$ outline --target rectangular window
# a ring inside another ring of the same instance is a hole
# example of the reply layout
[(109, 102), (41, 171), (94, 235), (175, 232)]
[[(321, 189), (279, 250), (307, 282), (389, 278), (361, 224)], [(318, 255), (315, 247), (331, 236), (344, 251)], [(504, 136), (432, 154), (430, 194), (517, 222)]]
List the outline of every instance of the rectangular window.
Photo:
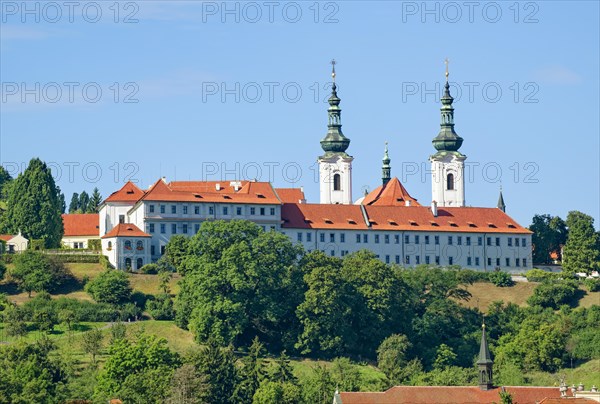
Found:
[(368, 234), (363, 234), (363, 243), (368, 243)]
[(526, 247), (526, 238), (522, 238), (522, 247)]
[(335, 242), (335, 233), (330, 233), (330, 242), (333, 243)]
[(172, 214), (176, 214), (176, 205), (171, 205), (171, 212)]
[(512, 247), (512, 237), (508, 237), (507, 240), (508, 246), (511, 247)]
[(270, 209), (270, 214), (271, 216), (275, 216), (275, 209), (276, 208), (272, 207)]
[(389, 244), (390, 243), (390, 239), (389, 234), (385, 234), (387, 235), (384, 235), (384, 242), (385, 244)]
[(242, 208), (240, 207), (236, 207), (236, 214), (237, 216), (241, 216), (242, 214)]
[(209, 215), (214, 215), (214, 208), (215, 207), (211, 206), (209, 208)]
[(331, 257), (335, 256), (335, 251), (333, 250), (330, 251), (330, 256), (333, 256)]
[(471, 257), (467, 257), (467, 265), (470, 266), (472, 265), (472, 259)]
[(377, 243), (377, 245), (380, 241), (380, 235), (376, 234), (374, 237), (375, 239), (375, 243)]
[(182, 228), (182, 232), (185, 234), (189, 233), (188, 232), (188, 224), (183, 224)]
[(275, 230), (275, 226), (273, 225), (271, 225), (270, 228), (270, 230), (274, 231)]
[(407, 255), (405, 257), (405, 264), (408, 264), (406, 265), (410, 264), (410, 257), (411, 256)]
[(457, 236), (457, 243), (458, 245), (462, 245), (462, 236)]
[(223, 207), (223, 215), (228, 215), (228, 207)]
[(419, 244), (420, 242), (420, 237), (419, 235), (415, 235), (415, 244)]
[(453, 257), (450, 256), (449, 255), (448, 260), (449, 265), (453, 265)]
[(483, 237), (478, 237), (478, 246), (482, 246), (483, 244)]
[(436, 265), (440, 265), (440, 258), (441, 257), (437, 256), (435, 258), (435, 263)]
[(360, 234), (356, 234), (356, 243), (361, 243), (361, 236)]
[(390, 262), (390, 257), (391, 256), (387, 255), (386, 254), (385, 259), (386, 264), (389, 264)]
[(404, 238), (404, 242), (405, 244), (409, 244), (410, 242), (410, 240), (409, 235), (405, 235)]
[(468, 236), (466, 238), (466, 245), (469, 246), (471, 245), (471, 238), (472, 237)]
[(486, 244), (487, 246), (491, 246), (491, 237), (487, 237), (486, 240)]
[(177, 232), (177, 226), (174, 222), (172, 225), (171, 223), (171, 232), (172, 234), (176, 234)]
[(448, 245), (453, 245), (453, 238), (452, 236), (448, 236)]
[(479, 257), (475, 257), (475, 266), (479, 266), (480, 264), (480, 259)]
[(500, 258), (496, 258), (496, 266), (498, 266), (499, 268), (500, 264)]
[(160, 224), (160, 232), (161, 234), (165, 234), (166, 232), (166, 225), (164, 224)]
[(125, 215), (119, 215), (119, 223), (121, 224), (125, 223)]
[(518, 247), (520, 246), (520, 239), (517, 237), (515, 237), (515, 246)]
[(200, 213), (200, 206), (194, 206), (194, 213), (195, 215), (199, 215)]
[(487, 258), (487, 265), (490, 266), (492, 265), (492, 260), (491, 258)]
[(340, 236), (340, 241), (341, 243), (345, 243), (345, 233), (341, 233)]
[(395, 235), (394, 237), (395, 241), (395, 244), (399, 244), (400, 242), (400, 237), (399, 235)]
[(434, 241), (435, 245), (439, 245), (439, 236), (434, 236)]
[(153, 245), (151, 245), (151, 255), (155, 255), (155, 246)]
[(325, 235), (324, 233), (320, 233), (319, 235), (320, 239), (320, 242), (325, 242)]
[(255, 215), (255, 209), (256, 211), (255, 207), (251, 207), (250, 210), (250, 215)]
[(428, 266), (430, 263), (430, 256), (425, 256), (425, 262)]
[(149, 226), (149, 231), (150, 233), (154, 233), (155, 229), (155, 225), (154, 223), (150, 223)]
[(265, 215), (265, 209), (266, 208), (262, 207), (260, 209), (260, 215), (263, 216)]
[(397, 255), (395, 257), (395, 262), (396, 264), (400, 264), (400, 257), (401, 256)]
[(424, 235), (425, 243), (427, 246), (430, 242), (430, 238), (427, 234), (425, 237)]
[(197, 233), (199, 232), (200, 228), (200, 224), (195, 224), (194, 227), (194, 232)]
[(166, 209), (165, 205), (160, 205), (160, 213), (163, 214), (165, 213), (165, 209)]
[(419, 265), (420, 263), (420, 256), (416, 256), (415, 258), (416, 260), (416, 264)]
[(526, 258), (524, 258), (522, 259), (523, 265), (523, 267), (526, 267), (527, 266), (527, 262)]
[(515, 262), (516, 267), (520, 267), (520, 260), (521, 259), (517, 258), (516, 257)]
[(303, 234), (300, 232), (298, 232), (297, 235), (297, 240), (298, 242), (302, 242), (303, 240)]
[(508, 267), (510, 266), (510, 258), (506, 258), (505, 260), (507, 268)]
[(154, 213), (155, 209), (154, 205), (149, 205), (149, 211), (150, 213)]
[(306, 238), (307, 242), (311, 242), (312, 240), (312, 233), (308, 232), (307, 231)]
[(188, 214), (188, 207), (189, 206), (185, 205), (181, 208), (183, 208), (183, 214)]
[(162, 244), (160, 249), (161, 251), (161, 255), (164, 255), (165, 253), (165, 246), (163, 245)]
[(497, 237), (495, 239), (495, 244), (496, 246), (500, 246), (500, 239), (501, 238)]

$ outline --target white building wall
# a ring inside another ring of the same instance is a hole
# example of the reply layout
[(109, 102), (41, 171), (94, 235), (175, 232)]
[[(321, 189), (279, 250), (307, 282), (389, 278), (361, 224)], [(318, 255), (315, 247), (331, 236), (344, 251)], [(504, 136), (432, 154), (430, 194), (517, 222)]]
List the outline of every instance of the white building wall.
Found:
[(61, 241), (62, 241), (62, 244), (69, 248), (76, 248), (74, 243), (82, 243), (82, 247), (79, 248), (82, 248), (87, 249), (88, 247), (88, 240), (93, 239), (99, 239), (99, 236), (64, 236)]
[(115, 202), (109, 202), (102, 206), (99, 212), (99, 219), (100, 237), (106, 234), (112, 230), (119, 222), (119, 217), (123, 216), (125, 223), (129, 223), (128, 212), (133, 206), (133, 203)]
[[(127, 264), (129, 259), (131, 270), (138, 271), (142, 266), (151, 262), (150, 255), (150, 239), (147, 237), (114, 237), (112, 238), (102, 239), (102, 246), (104, 254), (108, 257), (109, 262), (117, 269), (123, 270), (127, 269)], [(131, 248), (126, 248), (128, 240), (131, 244)]]
[[(340, 156), (335, 156), (328, 159), (319, 159), (320, 195), (320, 204), (352, 204), (352, 158), (344, 158)], [(334, 179), (335, 175), (340, 175), (340, 190), (334, 190)]]
[[(457, 157), (453, 155), (446, 155), (445, 157), (431, 157), (432, 183), (432, 200), (437, 202), (438, 207), (461, 207), (465, 206), (464, 163), (465, 157)], [(448, 173), (454, 175), (454, 189), (448, 189), (447, 184)]]

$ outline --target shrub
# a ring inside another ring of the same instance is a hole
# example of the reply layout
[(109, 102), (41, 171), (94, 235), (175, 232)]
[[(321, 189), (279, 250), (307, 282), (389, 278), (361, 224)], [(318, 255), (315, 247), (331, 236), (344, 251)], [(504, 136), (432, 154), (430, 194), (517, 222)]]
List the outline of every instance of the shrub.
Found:
[(105, 270), (112, 269), (114, 269), (114, 266), (113, 266), (105, 255), (100, 255), (98, 261)]
[(467, 269), (462, 269), (456, 272), (456, 279), (461, 283), (471, 284), (477, 282), (488, 281), (488, 274), (484, 272)]
[(500, 271), (495, 271), (488, 274), (488, 278), (490, 282), (499, 287), (509, 287), (514, 285), (516, 283), (512, 279), (511, 275), (509, 273)]
[(95, 251), (99, 251), (102, 249), (101, 246), (101, 240), (99, 239), (88, 239), (88, 248)]
[(586, 279), (582, 281), (585, 287), (586, 287), (589, 292), (596, 292), (600, 291), (600, 279)]
[(6, 267), (5, 265), (1, 260), (0, 263), (0, 280), (2, 280), (6, 271)]
[(44, 291), (51, 291), (55, 290), (73, 277), (70, 271), (61, 262), (50, 256), (37, 252), (29, 250), (15, 256), (14, 263), (14, 268), (10, 271), (11, 278), (15, 280), (21, 290), (27, 291), (30, 296), (33, 290), (37, 292)]
[(73, 322), (108, 322), (117, 320), (119, 313), (113, 306), (103, 303), (96, 303), (69, 298), (62, 297), (58, 299), (48, 299), (42, 292), (35, 297), (25, 303), (22, 307), (23, 316), (25, 321), (34, 321), (38, 312), (45, 311), (51, 313), (52, 316), (59, 316), (61, 312), (69, 311), (73, 314), (72, 319)]
[(531, 282), (541, 282), (553, 280), (558, 279), (560, 275), (556, 273), (549, 272), (538, 269), (532, 269), (525, 273), (526, 278)]
[(175, 312), (173, 306), (173, 301), (169, 295), (165, 294), (159, 294), (155, 300), (150, 300), (147, 304), (147, 308), (152, 317), (156, 320), (173, 320), (175, 317)]
[(85, 288), (86, 292), (88, 292), (96, 302), (114, 304), (123, 304), (129, 301), (132, 293), (132, 291), (127, 274), (121, 271), (115, 270), (106, 270), (87, 284)]
[(564, 280), (552, 283), (546, 282), (539, 285), (534, 289), (533, 294), (527, 301), (528, 304), (532, 306), (538, 305), (544, 307), (549, 307), (556, 310), (560, 308), (561, 305), (573, 303), (578, 293), (578, 285), (576, 281), (570, 280)]
[(153, 263), (152, 263), (144, 265), (141, 269), (141, 272), (145, 274), (157, 274), (159, 270), (158, 265)]

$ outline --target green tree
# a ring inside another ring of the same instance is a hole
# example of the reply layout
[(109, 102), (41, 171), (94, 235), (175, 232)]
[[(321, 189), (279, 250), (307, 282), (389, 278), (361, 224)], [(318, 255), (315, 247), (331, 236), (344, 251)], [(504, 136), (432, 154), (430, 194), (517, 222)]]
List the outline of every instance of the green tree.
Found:
[(65, 398), (62, 394), (65, 384), (68, 380), (67, 370), (57, 357), (50, 352), (55, 348), (46, 340), (42, 340), (32, 344), (21, 342), (8, 345), (0, 345), (0, 381), (0, 403), (22, 404), (37, 403), (48, 403), (63, 402)]
[(57, 195), (60, 208), (60, 213), (63, 214), (66, 212), (66, 204), (65, 197), (61, 190), (59, 186), (56, 186), (57, 191), (58, 195)]
[(255, 404), (270, 404), (274, 403), (297, 404), (302, 403), (302, 392), (298, 386), (288, 382), (284, 382), (264, 381), (254, 395), (252, 403)]
[(78, 213), (82, 212), (80, 211), (79, 198), (79, 194), (75, 192), (74, 192), (71, 199), (69, 206), (69, 213), (71, 214)]
[(9, 184), (13, 179), (12, 177), (6, 169), (2, 166), (0, 166), (0, 200), (4, 199), (6, 196), (5, 190), (5, 185)]
[(187, 250), (189, 238), (183, 235), (173, 235), (169, 240), (165, 248), (166, 257), (174, 268), (176, 268), (178, 272), (183, 259), (187, 256)]
[(117, 397), (125, 402), (146, 403), (164, 403), (169, 393), (170, 382), (174, 369), (180, 365), (181, 361), (179, 355), (168, 348), (166, 340), (155, 336), (141, 333), (136, 336), (135, 341), (131, 342), (125, 339), (119, 339), (109, 347), (109, 356), (98, 376), (98, 383), (95, 390), (94, 397), (96, 401), (106, 400)]
[(79, 201), (78, 205), (80, 213), (88, 213), (90, 199), (89, 195), (86, 191), (82, 191), (80, 195), (79, 196)]
[(559, 309), (562, 304), (573, 304), (577, 296), (579, 289), (577, 282), (573, 280), (563, 280), (553, 283), (548, 282), (537, 285), (533, 291), (533, 294), (528, 298), (527, 303), (532, 306), (549, 307), (555, 309)]
[(312, 370), (306, 380), (304, 380), (301, 386), (304, 396), (304, 401), (309, 403), (320, 404), (329, 404), (331, 400), (336, 387), (334, 382), (331, 376), (331, 372), (324, 366), (316, 365)]
[(302, 251), (293, 245), (289, 238), (277, 232), (263, 232), (258, 225), (247, 221), (207, 221), (202, 224), (200, 230), (189, 242), (189, 256), (183, 260), (184, 276), (180, 283), (180, 291), (176, 303), (176, 320), (179, 326), (189, 328), (200, 343), (212, 338), (223, 347), (231, 343), (237, 346), (249, 345), (256, 335), (271, 348), (275, 350), (282, 346), (293, 345), (298, 322), (293, 314), (302, 297), (300, 272), (297, 260)]
[(23, 310), (15, 304), (9, 304), (6, 308), (3, 313), (4, 321), (6, 324), (5, 329), (8, 336), (19, 337), (23, 336), (27, 334), (27, 329), (26, 324), (24, 319), (25, 317)]
[(434, 368), (442, 370), (449, 367), (454, 365), (456, 361), (457, 356), (449, 346), (445, 344), (441, 344), (438, 348), (436, 358), (434, 364)]
[(81, 342), (83, 351), (88, 354), (90, 354), (92, 359), (92, 363), (95, 364), (96, 362), (96, 357), (101, 351), (103, 347), (103, 343), (104, 337), (102, 331), (96, 328), (92, 330), (88, 331), (83, 334)]
[(30, 297), (32, 292), (49, 291), (55, 290), (73, 276), (60, 261), (56, 260), (49, 256), (36, 251), (28, 250), (14, 257), (14, 268), (10, 271), (11, 278), (15, 280), (21, 290), (27, 291)]
[(573, 273), (578, 272), (584, 272), (589, 273), (593, 270), (600, 268), (600, 239), (593, 226), (593, 217), (577, 211), (572, 211), (568, 214), (566, 223), (569, 230), (569, 234), (564, 249), (564, 254), (562, 266), (564, 271)]
[(86, 212), (89, 213), (98, 213), (100, 204), (102, 203), (102, 197), (97, 187), (95, 187), (90, 198)]
[(212, 404), (225, 404), (234, 403), (234, 394), (238, 378), (235, 365), (235, 359), (230, 348), (221, 348), (218, 344), (209, 339), (208, 343), (192, 356), (191, 361), (200, 377), (206, 382), (206, 389), (201, 393), (200, 398), (201, 402)]
[[(6, 274), (6, 267), (4, 263), (5, 262), (0, 261), (0, 282), (4, 277), (5, 272)], [(2, 245), (0, 245), (0, 256), (2, 253), (2, 249), (1, 251)]]
[(551, 264), (552, 260), (550, 254), (556, 252), (560, 258), (561, 247), (566, 243), (568, 231), (565, 223), (559, 216), (543, 215), (535, 215), (529, 228), (533, 232), (532, 239), (532, 243), (534, 247), (533, 252), (533, 263)]
[(7, 202), (7, 210), (3, 216), (4, 232), (15, 234), (19, 231), (27, 238), (31, 240), (39, 239), (43, 241), (46, 248), (59, 248), (64, 231), (61, 215), (62, 206), (58, 196), (58, 192), (50, 170), (41, 160), (34, 158), (30, 162), (26, 170), (16, 178), (10, 187)]
[(206, 393), (207, 386), (204, 378), (199, 375), (193, 365), (185, 363), (174, 371), (171, 381), (171, 387), (170, 394), (167, 400), (167, 404), (202, 404), (200, 397), (204, 396)]
[(293, 384), (297, 384), (297, 380), (293, 373), (293, 369), (290, 363), (290, 359), (289, 358), (284, 350), (277, 359), (275, 363), (271, 374), (269, 379), (275, 382), (279, 382), (283, 383), (288, 382)]
[(118, 270), (106, 270), (85, 285), (85, 289), (97, 303), (107, 303), (116, 305), (123, 304), (129, 301), (132, 293), (132, 289), (127, 274)]
[(332, 362), (330, 372), (332, 380), (336, 384), (336, 388), (342, 391), (359, 391), (363, 381), (360, 371), (357, 366), (350, 361), (350, 359), (343, 357), (337, 357)]
[(249, 348), (248, 353), (242, 360), (242, 367), (238, 371), (240, 382), (237, 386), (235, 395), (236, 401), (243, 402), (252, 402), (252, 399), (255, 393), (266, 376), (266, 365), (263, 358), (265, 354), (264, 347), (256, 337)]
[(405, 335), (397, 334), (393, 334), (384, 340), (380, 345), (377, 351), (377, 366), (386, 376), (391, 385), (400, 385), (412, 375), (406, 374), (405, 369), (408, 362), (407, 355), (412, 345)]

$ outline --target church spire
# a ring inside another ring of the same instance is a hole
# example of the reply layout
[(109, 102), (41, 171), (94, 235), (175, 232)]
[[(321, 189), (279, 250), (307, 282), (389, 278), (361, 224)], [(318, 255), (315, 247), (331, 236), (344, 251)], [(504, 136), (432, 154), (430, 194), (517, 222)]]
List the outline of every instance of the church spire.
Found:
[(391, 177), (391, 168), (390, 164), (391, 160), (388, 153), (388, 142), (385, 142), (384, 157), (383, 155), (382, 164), (382, 183), (384, 186), (390, 181)]
[(481, 339), (479, 356), (477, 361), (479, 385), (480, 389), (484, 390), (488, 390), (493, 388), (492, 368), (493, 363), (489, 349), (486, 336), (485, 323), (483, 323), (482, 328), (482, 337)]
[(452, 105), (454, 99), (453, 98), (450, 93), (448, 64), (449, 66), (449, 59), (445, 60), (446, 67), (445, 76), (446, 80), (444, 88), (444, 93), (441, 99), (442, 106), (440, 110), (441, 112), (441, 128), (439, 134), (432, 141), (434, 147), (440, 152), (458, 152), (464, 140), (454, 131), (454, 109)]
[(503, 197), (502, 191), (502, 187), (500, 187), (499, 200), (498, 198), (497, 208), (503, 211), (504, 212), (506, 212), (506, 206)]
[(350, 140), (343, 135), (341, 128), (341, 109), (339, 105), (341, 101), (337, 94), (336, 75), (335, 66), (337, 61), (333, 60), (331, 61), (332, 67), (332, 93), (328, 100), (329, 105), (328, 112), (328, 131), (326, 136), (320, 141), (322, 148), (326, 154), (341, 154), (345, 155), (345, 151), (349, 146)]

